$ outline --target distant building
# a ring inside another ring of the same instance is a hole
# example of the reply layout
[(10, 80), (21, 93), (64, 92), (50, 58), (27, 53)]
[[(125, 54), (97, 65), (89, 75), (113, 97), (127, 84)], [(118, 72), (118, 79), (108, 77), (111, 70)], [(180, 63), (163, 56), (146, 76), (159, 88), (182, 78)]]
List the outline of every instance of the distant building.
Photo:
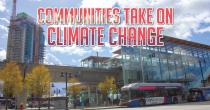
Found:
[(95, 68), (105, 68), (106, 64), (105, 66), (104, 60), (105, 61), (109, 59), (111, 58), (109, 57), (104, 57), (94, 56), (90, 56), (82, 60), (81, 61), (81, 65), (82, 67)]
[(7, 60), (10, 61), (15, 61), (19, 63), (32, 63), (41, 64), (43, 63), (44, 53), (44, 43), (45, 41), (43, 29), (37, 24), (36, 23), (35, 19), (25, 13), (20, 13), (16, 15), (16, 0), (14, 0), (13, 11), (10, 22), (8, 38), (7, 51)]
[(90, 56), (88, 57), (87, 57), (81, 60), (81, 67), (96, 68), (104, 68), (108, 69), (113, 68), (118, 68), (122, 66), (120, 63), (120, 59), (111, 57), (107, 57), (95, 56)]

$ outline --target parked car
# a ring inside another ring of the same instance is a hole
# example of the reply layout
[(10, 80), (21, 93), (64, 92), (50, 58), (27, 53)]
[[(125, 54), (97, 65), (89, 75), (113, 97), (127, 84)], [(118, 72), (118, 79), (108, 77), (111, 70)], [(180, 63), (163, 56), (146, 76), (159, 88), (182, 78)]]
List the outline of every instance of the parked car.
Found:
[(0, 98), (0, 105), (2, 106), (6, 106), (7, 103), (7, 107), (10, 109), (15, 109), (16, 106), (15, 99), (10, 99)]

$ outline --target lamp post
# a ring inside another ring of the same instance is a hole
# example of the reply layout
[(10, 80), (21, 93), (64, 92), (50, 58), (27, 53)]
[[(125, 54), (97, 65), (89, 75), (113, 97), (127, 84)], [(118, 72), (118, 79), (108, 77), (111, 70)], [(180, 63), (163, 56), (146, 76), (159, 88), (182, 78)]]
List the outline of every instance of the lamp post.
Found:
[(83, 88), (82, 91), (80, 93), (80, 98), (82, 109), (84, 108), (84, 92), (85, 92)]
[(119, 99), (119, 89), (121, 81), (119, 80), (113, 80), (113, 84), (117, 84), (116, 85), (117, 92), (116, 90), (117, 94), (117, 98), (116, 96), (117, 99), (117, 103)]
[(117, 82), (116, 80), (117, 92), (117, 104), (119, 100), (119, 93), (120, 95), (119, 90), (121, 81), (119, 79)]
[(66, 91), (66, 110), (68, 110), (68, 93), (67, 95), (68, 88), (67, 90), (68, 82), (68, 77), (71, 78), (71, 73), (63, 72), (61, 72), (61, 77), (65, 77), (66, 89), (65, 87)]
[(48, 100), (49, 98), (48, 105), (48, 110), (50, 110), (51, 98), (51, 87), (54, 88), (55, 87), (53, 83), (50, 85), (49, 96)]

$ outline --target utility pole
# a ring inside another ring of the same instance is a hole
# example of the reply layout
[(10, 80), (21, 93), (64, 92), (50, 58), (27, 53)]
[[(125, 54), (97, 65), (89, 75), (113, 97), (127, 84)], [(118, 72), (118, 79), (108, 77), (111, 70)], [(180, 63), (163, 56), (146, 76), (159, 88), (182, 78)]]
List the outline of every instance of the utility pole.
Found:
[(69, 110), (68, 107), (68, 99), (69, 101), (67, 92), (68, 90), (68, 78), (71, 78), (71, 73), (63, 72), (60, 74), (62, 75), (60, 76), (65, 78), (65, 83), (66, 89), (65, 87), (66, 91), (66, 98), (65, 107), (66, 105), (65, 109), (68, 110)]
[(142, 47), (140, 47), (140, 58), (141, 66), (142, 76), (142, 80), (143, 84), (145, 81), (144, 72), (143, 63), (143, 59), (142, 54), (143, 56), (142, 51)]
[(97, 68), (99, 68), (99, 59), (98, 56), (99, 58), (98, 52), (99, 51), (96, 52), (97, 56)]
[(66, 110), (68, 110), (68, 93), (67, 95), (68, 87), (67, 89), (68, 85), (68, 75), (67, 77), (68, 73), (66, 71), (65, 76), (66, 86), (65, 90), (66, 88)]

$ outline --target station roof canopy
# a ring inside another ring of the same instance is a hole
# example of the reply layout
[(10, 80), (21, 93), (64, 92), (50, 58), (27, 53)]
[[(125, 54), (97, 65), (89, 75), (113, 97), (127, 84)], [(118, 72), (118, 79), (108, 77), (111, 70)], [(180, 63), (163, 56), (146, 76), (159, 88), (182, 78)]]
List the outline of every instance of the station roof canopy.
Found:
[[(185, 40), (173, 37), (165, 36), (164, 37), (163, 41), (165, 42), (169, 42), (181, 45), (189, 46), (192, 47), (197, 48), (210, 50), (210, 45), (203, 44), (191, 41), (187, 40)], [(114, 50), (113, 54), (121, 54), (121, 49), (119, 49), (115, 51)]]
[(164, 39), (162, 39), (166, 42), (171, 42), (182, 45), (185, 45), (197, 48), (205, 49), (209, 49), (210, 51), (210, 46), (208, 45), (199, 43), (186, 40), (180, 39), (174, 37), (164, 36)]
[(121, 54), (121, 49), (117, 49), (119, 50), (114, 51), (113, 54)]

